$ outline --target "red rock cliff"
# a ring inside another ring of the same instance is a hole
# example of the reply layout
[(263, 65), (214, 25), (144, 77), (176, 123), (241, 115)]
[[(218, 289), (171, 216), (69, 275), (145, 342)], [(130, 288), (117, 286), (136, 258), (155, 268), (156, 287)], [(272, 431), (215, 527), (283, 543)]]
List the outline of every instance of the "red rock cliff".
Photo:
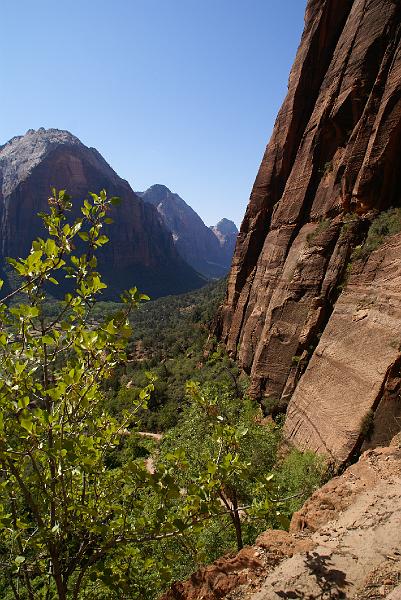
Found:
[[(350, 282), (343, 292), (347, 267), (353, 248), (363, 240), (370, 223), (379, 212), (401, 203), (401, 2), (392, 0), (308, 0), (304, 32), (289, 80), (288, 93), (279, 114), (256, 179), (237, 243), (220, 323), (221, 335), (229, 350), (251, 376), (253, 395), (262, 399), (267, 407), (288, 405), (286, 435), (298, 446), (325, 452), (337, 462), (345, 461), (362, 444), (361, 432), (373, 410), (380, 416), (375, 433), (383, 443), (400, 426), (398, 401), (401, 318), (399, 289), (401, 265), (401, 238), (394, 238), (371, 255), (367, 263), (354, 266)], [(383, 416), (384, 403), (391, 408), (392, 427)]]

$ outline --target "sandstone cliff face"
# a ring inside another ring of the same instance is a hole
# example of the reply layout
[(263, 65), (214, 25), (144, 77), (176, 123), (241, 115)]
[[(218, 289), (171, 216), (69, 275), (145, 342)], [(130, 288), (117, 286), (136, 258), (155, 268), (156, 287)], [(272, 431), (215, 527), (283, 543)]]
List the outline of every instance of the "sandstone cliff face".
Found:
[(4, 263), (5, 257), (25, 256), (29, 251), (32, 239), (44, 233), (36, 213), (46, 211), (51, 188), (66, 189), (73, 198), (81, 200), (91, 191), (106, 189), (108, 194), (121, 197), (122, 201), (113, 214), (114, 223), (108, 227), (107, 233), (111, 241), (100, 255), (100, 267), (109, 286), (108, 295), (114, 297), (123, 289), (135, 285), (153, 295), (183, 292), (201, 286), (205, 281), (189, 267), (177, 253), (170, 234), (161, 221), (156, 210), (136, 196), (127, 182), (119, 177), (95, 149), (84, 146), (76, 137), (65, 131), (40, 129), (28, 131), (26, 135), (14, 138), (0, 148), (0, 262)]
[[(288, 94), (280, 111), (257, 177), (238, 239), (220, 323), (220, 333), (229, 350), (251, 376), (253, 395), (264, 398), (267, 406), (286, 405), (292, 396), (286, 426), (288, 438), (301, 446), (326, 451), (337, 463), (344, 460), (358, 447), (362, 421), (368, 413), (389, 400), (387, 388), (396, 385), (399, 351), (395, 340), (400, 333), (399, 306), (393, 276), (399, 277), (399, 239), (390, 244), (386, 251), (373, 256), (366, 266), (357, 267), (348, 287), (342, 292), (348, 262), (353, 248), (362, 241), (370, 222), (378, 212), (401, 203), (401, 3), (389, 0), (309, 0), (306, 11), (305, 28), (289, 81)], [(366, 318), (358, 320), (358, 304), (371, 295), (376, 298)]]
[(138, 192), (139, 196), (146, 202), (155, 206), (164, 224), (172, 234), (177, 250), (184, 260), (196, 270), (208, 278), (218, 278), (226, 275), (230, 267), (235, 241), (232, 243), (232, 236), (226, 240), (226, 236), (219, 238), (214, 231), (206, 226), (198, 214), (177, 194), (172, 192), (165, 185), (155, 184), (144, 192)]
[(336, 462), (343, 462), (360, 449), (364, 438), (369, 437), (365, 444), (376, 446), (386, 442), (401, 429), (401, 407), (400, 394), (401, 370), (401, 234), (392, 237), (370, 256), (365, 264), (359, 262), (355, 264), (345, 290), (340, 296), (305, 372), (299, 381), (288, 407), (286, 423), (286, 434), (299, 447), (327, 454)]

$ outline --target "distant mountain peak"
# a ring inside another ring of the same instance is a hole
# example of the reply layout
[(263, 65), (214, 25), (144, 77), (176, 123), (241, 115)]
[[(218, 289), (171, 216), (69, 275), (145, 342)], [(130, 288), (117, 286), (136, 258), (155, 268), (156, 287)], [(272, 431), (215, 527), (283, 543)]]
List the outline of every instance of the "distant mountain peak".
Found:
[[(234, 223), (225, 218), (221, 222), (222, 232), (207, 227), (201, 218), (178, 194), (174, 193), (167, 187), (161, 184), (154, 184), (144, 192), (136, 192), (142, 199), (156, 207), (164, 223), (171, 232), (178, 251), (185, 260), (195, 269), (208, 277), (222, 277), (228, 270), (231, 263), (231, 256), (229, 248), (226, 244), (226, 238), (232, 236), (234, 231), (235, 239), (237, 231)], [(234, 247), (235, 241), (230, 247)]]
[(7, 195), (11, 193), (19, 182), (27, 178), (32, 171), (53, 151), (63, 146), (74, 148), (75, 151), (79, 149), (83, 152), (87, 154), (88, 158), (92, 155), (97, 163), (102, 162), (103, 170), (107, 171), (108, 177), (113, 173), (115, 177), (118, 177), (101, 155), (93, 148), (88, 148), (75, 136), (67, 130), (61, 130), (52, 128), (48, 129), (42, 127), (37, 130), (29, 129), (25, 135), (15, 136), (0, 148), (0, 169), (2, 173), (2, 189), (3, 195)]
[(227, 260), (231, 261), (235, 246), (238, 233), (238, 230), (234, 222), (226, 218), (223, 218), (214, 226), (209, 227), (218, 240), (222, 250), (225, 254)]
[(147, 202), (157, 207), (162, 204), (165, 206), (175, 205), (180, 208), (185, 210), (186, 208), (196, 214), (190, 206), (177, 194), (173, 192), (166, 186), (162, 184), (154, 184), (145, 191), (143, 192), (136, 192), (138, 196), (143, 198)]
[(149, 189), (145, 191), (150, 191), (150, 190), (154, 193), (172, 193), (172, 192), (166, 185), (162, 184), (154, 184), (148, 188)]
[[(87, 194), (104, 188), (110, 196), (119, 196), (122, 200), (121, 205), (112, 209), (113, 223), (107, 227), (112, 243), (99, 251), (99, 265), (109, 287), (105, 294), (116, 299), (121, 290), (134, 284), (152, 296), (183, 292), (203, 285), (206, 280), (182, 260), (173, 242), (170, 231), (162, 222), (155, 207), (145, 203), (135, 195), (127, 181), (121, 179), (96, 149), (85, 146), (79, 139), (68, 131), (41, 128), (37, 130), (30, 129), (25, 135), (14, 137), (0, 148), (0, 275), (6, 264), (5, 257), (23, 256), (29, 252), (32, 238), (47, 234), (37, 216), (38, 211), (46, 211), (48, 207), (47, 201), (52, 186), (61, 189), (67, 189), (73, 200), (72, 216), (80, 215), (78, 202)], [(63, 294), (66, 288), (60, 285), (59, 293)]]
[(226, 235), (229, 234), (233, 234), (237, 235), (238, 234), (238, 230), (236, 225), (233, 221), (226, 218), (222, 218), (213, 228)]

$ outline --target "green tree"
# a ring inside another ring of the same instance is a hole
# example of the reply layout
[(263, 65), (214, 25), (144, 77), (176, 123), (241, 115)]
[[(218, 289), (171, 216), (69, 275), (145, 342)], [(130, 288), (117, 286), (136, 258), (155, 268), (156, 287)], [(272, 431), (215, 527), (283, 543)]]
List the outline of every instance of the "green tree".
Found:
[[(114, 417), (109, 411), (106, 394), (119, 366), (127, 361), (126, 347), (131, 337), (130, 314), (146, 297), (133, 288), (123, 295), (120, 309), (101, 318), (94, 308), (105, 286), (97, 269), (96, 251), (109, 241), (103, 230), (118, 199), (108, 198), (104, 190), (84, 201), (79, 218), (72, 219), (72, 203), (66, 192), (53, 190), (49, 213), (41, 215), (49, 237), (34, 241), (26, 259), (9, 260), (21, 284), (0, 301), (0, 565), (0, 590), (16, 600), (69, 600), (131, 597), (140, 599), (148, 588), (161, 589), (155, 578), (169, 577), (167, 552), (158, 566), (150, 543), (174, 541), (185, 545), (188, 538), (199, 536), (208, 522), (226, 515), (234, 525), (238, 548), (243, 544), (241, 513), (277, 513), (277, 503), (269, 497), (271, 484), (265, 468), (274, 445), (262, 444), (261, 427), (246, 426), (242, 417), (237, 421), (224, 388), (204, 390), (193, 384), (188, 387), (193, 404), (208, 430), (202, 445), (198, 445), (199, 437), (164, 454), (154, 474), (147, 471), (140, 451), (127, 441), (138, 426), (138, 413), (144, 409), (155, 387), (151, 376)], [(57, 285), (69, 287), (63, 301), (48, 308), (48, 289)], [(201, 461), (192, 460), (197, 451)]]
[(206, 483), (212, 491), (209, 500), (214, 505), (208, 507), (209, 517), (205, 527), (194, 536), (188, 531), (192, 543), (202, 560), (212, 560), (236, 546), (239, 551), (245, 543), (253, 543), (256, 535), (267, 528), (287, 528), (292, 513), (297, 510), (308, 495), (320, 485), (326, 470), (325, 461), (312, 453), (304, 454), (295, 450), (284, 453), (279, 451), (281, 440), (281, 427), (272, 420), (268, 423), (261, 422), (262, 416), (260, 408), (246, 396), (242, 396), (237, 382), (212, 381), (202, 385), (192, 382), (187, 383), (187, 391), (191, 401), (184, 411), (180, 422), (163, 437), (160, 450), (160, 463), (171, 454), (185, 456), (185, 467), (179, 474), (181, 486), (190, 488), (202, 476), (202, 489)]
[[(105, 286), (97, 269), (96, 250), (109, 241), (102, 228), (111, 221), (109, 214), (117, 199), (108, 199), (104, 191), (83, 202), (80, 218), (68, 222), (72, 204), (67, 193), (52, 191), (49, 214), (41, 215), (50, 237), (34, 241), (27, 259), (10, 260), (21, 282), (18, 288), (0, 300), (0, 499), (1, 558), (2, 573), (17, 600), (41, 598), (77, 599), (88, 581), (101, 582), (113, 591), (124, 580), (117, 566), (108, 559), (123, 547), (126, 557), (136, 557), (146, 542), (179, 534), (197, 520), (197, 513), (205, 514), (204, 500), (178, 503), (180, 490), (173, 477), (178, 461), (173, 460), (153, 474), (147, 473), (142, 460), (131, 459), (113, 469), (107, 459), (120, 444), (122, 435), (135, 426), (137, 411), (145, 406), (153, 387), (151, 380), (116, 420), (108, 413), (104, 399), (104, 391), (118, 364), (126, 359), (125, 350), (131, 335), (128, 315), (146, 297), (133, 288), (123, 296), (123, 309), (99, 323), (91, 318), (96, 301)], [(67, 284), (71, 287), (55, 316), (45, 317), (48, 286)]]
[(269, 514), (280, 516), (281, 501), (275, 497), (273, 476), (271, 471), (275, 463), (277, 450), (280, 439), (280, 430), (273, 423), (268, 426), (258, 423), (258, 408), (249, 400), (235, 396), (228, 385), (221, 382), (201, 385), (188, 381), (187, 390), (191, 403), (183, 416), (181, 423), (167, 434), (162, 444), (162, 458), (170, 452), (181, 453), (186, 459), (187, 468), (181, 472), (182, 486), (190, 485), (201, 474), (207, 473), (209, 487), (213, 491), (214, 515), (219, 521), (223, 515), (227, 516), (234, 530), (237, 549), (241, 549), (244, 543), (243, 534), (243, 525), (247, 526), (254, 518)]

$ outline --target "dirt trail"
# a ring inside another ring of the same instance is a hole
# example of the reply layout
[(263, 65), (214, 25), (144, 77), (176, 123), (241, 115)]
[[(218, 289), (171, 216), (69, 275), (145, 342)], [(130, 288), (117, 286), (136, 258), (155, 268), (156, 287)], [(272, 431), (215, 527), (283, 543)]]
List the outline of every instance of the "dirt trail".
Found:
[(146, 432), (140, 431), (142, 432), (138, 432), (138, 435), (144, 437), (148, 437), (153, 439), (158, 442), (160, 442), (162, 438), (162, 434), (160, 433)]
[[(358, 591), (365, 588), (371, 573), (391, 561), (392, 567), (401, 573), (401, 479), (399, 478), (364, 493), (337, 521), (328, 523), (321, 531), (313, 535), (312, 540), (316, 545), (314, 550), (304, 555), (297, 555), (285, 561), (268, 577), (259, 593), (250, 597), (254, 600), (261, 600), (287, 598), (349, 598), (358, 597)], [(380, 591), (375, 584), (370, 584), (375, 595)]]
[[(283, 598), (316, 599), (332, 599), (350, 598), (361, 600), (384, 598), (401, 582), (401, 451), (394, 447), (367, 451), (357, 465), (350, 467), (342, 477), (336, 478), (316, 493), (293, 519), (292, 531), (303, 530), (314, 546), (309, 552), (297, 554), (285, 560), (266, 577), (256, 592), (244, 589), (243, 599), (256, 600), (278, 600)], [(325, 522), (325, 512), (330, 517), (332, 512), (335, 517)], [(397, 598), (398, 591), (394, 591), (392, 598)]]

